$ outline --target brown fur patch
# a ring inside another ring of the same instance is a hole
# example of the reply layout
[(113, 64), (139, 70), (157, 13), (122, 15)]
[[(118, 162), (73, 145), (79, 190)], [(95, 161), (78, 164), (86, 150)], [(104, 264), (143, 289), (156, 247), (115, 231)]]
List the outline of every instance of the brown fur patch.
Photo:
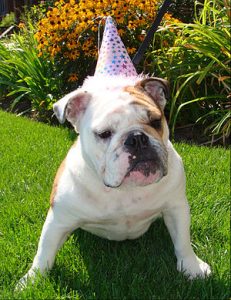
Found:
[(158, 130), (156, 129), (151, 127), (148, 123), (143, 125), (144, 131), (145, 131), (149, 134), (158, 139), (162, 139), (163, 133), (163, 123), (167, 121), (166, 120), (163, 111), (153, 99), (143, 91), (136, 87), (131, 86), (125, 87), (125, 91), (129, 93), (133, 98), (133, 100), (129, 103), (132, 105), (142, 106), (147, 112), (147, 116), (148, 116), (150, 122), (156, 120), (161, 119), (162, 127)]
[(163, 125), (162, 128), (159, 130), (157, 130), (148, 125), (144, 125), (142, 126), (144, 131), (145, 132), (151, 136), (158, 140), (162, 140), (163, 134)]
[(132, 86), (128, 86), (123, 89), (131, 95), (135, 97), (134, 98), (140, 101), (150, 105), (153, 105), (154, 103), (153, 99), (151, 97), (144, 93), (144, 91), (135, 86), (136, 87)]
[(54, 202), (55, 196), (57, 192), (57, 187), (61, 176), (64, 170), (65, 166), (65, 159), (64, 159), (61, 164), (56, 174), (53, 184), (51, 193), (50, 198), (50, 204), (52, 208), (54, 204)]
[(125, 91), (129, 93), (130, 95), (134, 97), (134, 100), (132, 101), (131, 102), (132, 105), (137, 105), (145, 107), (148, 110), (146, 111), (151, 111), (153, 115), (156, 115), (156, 118), (160, 118), (161, 117), (163, 113), (162, 111), (155, 101), (148, 95), (143, 91), (142, 91), (137, 88), (132, 86), (127, 86), (129, 87), (125, 87)]

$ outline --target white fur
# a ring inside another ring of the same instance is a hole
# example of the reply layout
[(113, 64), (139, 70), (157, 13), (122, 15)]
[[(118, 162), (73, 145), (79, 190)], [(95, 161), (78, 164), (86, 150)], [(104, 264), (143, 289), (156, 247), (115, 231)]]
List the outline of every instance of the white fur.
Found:
[[(151, 142), (160, 147), (160, 152), (166, 151), (168, 172), (159, 182), (143, 186), (124, 184), (123, 180), (128, 166), (128, 158), (122, 147), (126, 134), (131, 130), (140, 130), (140, 125), (145, 117), (142, 108), (138, 109), (129, 106), (130, 95), (121, 90), (125, 85), (133, 85), (142, 77), (128, 78), (120, 77), (103, 79), (90, 77), (86, 80), (81, 90), (92, 94), (92, 100), (89, 104), (80, 122), (80, 137), (75, 145), (69, 151), (66, 158), (64, 170), (59, 180), (53, 206), (49, 211), (41, 235), (37, 252), (30, 270), (19, 282), (18, 288), (24, 287), (29, 278), (33, 280), (37, 271), (43, 273), (52, 267), (56, 252), (71, 232), (77, 228), (81, 228), (104, 238), (115, 240), (134, 239), (145, 233), (157, 216), (162, 216), (169, 231), (174, 244), (177, 261), (177, 269), (184, 272), (191, 278), (198, 276), (204, 277), (210, 274), (210, 267), (195, 256), (190, 241), (190, 218), (189, 207), (185, 193), (185, 176), (182, 161), (169, 140), (167, 125), (164, 123), (164, 133), (162, 141), (158, 141), (154, 137), (150, 137)], [(116, 132), (110, 142), (96, 142), (93, 131), (104, 129), (108, 126), (114, 128)], [(121, 184), (118, 188), (109, 188), (105, 186), (104, 181), (112, 185)], [(119, 158), (113, 162), (115, 155)]]
[(146, 78), (146, 76), (141, 74), (133, 77), (128, 77), (123, 75), (119, 76), (106, 76), (102, 75), (92, 76), (87, 77), (84, 82), (82, 88), (85, 89), (90, 92), (94, 93), (98, 90), (108, 90), (112, 91), (119, 90), (125, 86), (132, 86), (142, 79)]

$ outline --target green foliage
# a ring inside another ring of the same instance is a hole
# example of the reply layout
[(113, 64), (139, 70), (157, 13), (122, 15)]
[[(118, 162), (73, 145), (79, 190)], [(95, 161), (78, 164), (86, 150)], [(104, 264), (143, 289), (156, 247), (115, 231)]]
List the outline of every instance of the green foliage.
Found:
[(24, 5), (24, 9), (23, 13), (20, 16), (20, 22), (24, 24), (25, 28), (30, 31), (32, 28), (34, 33), (37, 31), (37, 24), (41, 18), (42, 19), (45, 16), (47, 11), (50, 6), (54, 1), (42, 1), (36, 5), (30, 6), (31, 7), (25, 6)]
[(46, 117), (51, 114), (52, 104), (58, 100), (57, 98), (61, 93), (60, 89), (62, 85), (60, 82), (60, 77), (56, 74), (54, 65), (53, 65), (52, 61), (38, 58), (37, 45), (32, 33), (25, 36), (17, 34), (7, 43), (0, 44), (0, 88), (4, 90), (8, 97), (13, 100), (10, 108), (13, 108), (21, 101), (28, 100), (31, 104), (31, 110), (39, 113), (40, 117)]
[(210, 264), (212, 269), (212, 276), (205, 280), (188, 281), (184, 276), (176, 271), (176, 261), (174, 255), (173, 245), (162, 220), (155, 221), (146, 234), (139, 239), (121, 242), (108, 241), (97, 237), (81, 230), (75, 231), (58, 253), (54, 267), (47, 277), (39, 279), (34, 286), (27, 289), (20, 294), (14, 292), (14, 288), (20, 277), (26, 273), (31, 264), (35, 254), (40, 234), (49, 206), (49, 195), (56, 170), (66, 154), (73, 141), (67, 129), (53, 127), (5, 113), (0, 110), (0, 163), (1, 167), (0, 180), (0, 272), (0, 299), (124, 299), (183, 299), (187, 300), (206, 299), (215, 299), (224, 300), (230, 297), (230, 260), (229, 203), (230, 194), (229, 185), (229, 151), (221, 148), (212, 148), (200, 147), (183, 144), (175, 144), (177, 150), (183, 158), (187, 179), (187, 193), (191, 209), (192, 220), (191, 225), (193, 247), (198, 256)]
[(3, 18), (1, 22), (0, 23), (0, 27), (8, 27), (15, 24), (15, 14), (16, 13), (12, 12), (8, 14), (4, 17)]
[(200, 6), (200, 13), (196, 15), (194, 23), (171, 23), (169, 26), (161, 27), (155, 37), (154, 43), (160, 44), (160, 48), (154, 50), (148, 58), (152, 60), (151, 66), (155, 69), (157, 75), (167, 77), (171, 83), (172, 95), (171, 99), (168, 105), (169, 113), (169, 121), (173, 133), (177, 123), (182, 125), (199, 122), (203, 122), (205, 127), (205, 132), (217, 138), (224, 138), (230, 135), (230, 60), (230, 21), (228, 15), (228, 7), (223, 7), (223, 1), (219, 0), (206, 0), (203, 5), (199, 2), (196, 3), (196, 7)]
[[(38, 52), (38, 45), (34, 35), (37, 30), (37, 22), (44, 16), (47, 9), (55, 1), (46, 1), (30, 8), (25, 7), (24, 12), (21, 16), (21, 22), (19, 25), (19, 33), (11, 35), (10, 38), (2, 39), (0, 43), (0, 101), (6, 103), (5, 97), (9, 101), (11, 109), (16, 110), (22, 113), (28, 112), (38, 119), (49, 122), (53, 113), (52, 108), (53, 103), (57, 101), (60, 97), (76, 88), (76, 83), (65, 81), (67, 76), (62, 62), (56, 62), (48, 56), (39, 57)], [(24, 105), (24, 103), (29, 103), (29, 105)]]

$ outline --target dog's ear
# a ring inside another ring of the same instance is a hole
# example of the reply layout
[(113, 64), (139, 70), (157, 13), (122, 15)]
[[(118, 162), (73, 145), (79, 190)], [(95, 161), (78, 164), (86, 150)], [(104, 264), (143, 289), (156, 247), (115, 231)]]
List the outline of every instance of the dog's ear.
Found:
[(155, 77), (151, 77), (143, 80), (138, 83), (137, 86), (142, 89), (151, 96), (156, 103), (157, 103), (163, 110), (166, 104), (166, 98), (170, 97), (169, 96), (169, 84), (167, 80), (160, 78)]
[(85, 111), (88, 104), (91, 98), (91, 96), (88, 92), (78, 89), (68, 94), (61, 99), (53, 105), (54, 114), (55, 114), (58, 119), (60, 123), (64, 123), (66, 119), (75, 127), (77, 121)]

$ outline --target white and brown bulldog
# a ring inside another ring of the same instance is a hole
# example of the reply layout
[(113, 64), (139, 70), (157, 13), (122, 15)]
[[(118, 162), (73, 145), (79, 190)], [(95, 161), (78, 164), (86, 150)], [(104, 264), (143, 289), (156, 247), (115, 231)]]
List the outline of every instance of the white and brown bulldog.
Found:
[(162, 216), (171, 236), (174, 246), (177, 259), (177, 269), (191, 278), (198, 276), (203, 277), (210, 274), (210, 267), (195, 255), (190, 242), (190, 213), (185, 191), (185, 177), (182, 161), (169, 140), (169, 133), (167, 123), (163, 112), (168, 92), (168, 84), (165, 80), (158, 78), (129, 77), (119, 76), (104, 78), (99, 76), (87, 78), (82, 87), (64, 97), (54, 105), (54, 111), (61, 123), (67, 119), (79, 134), (79, 138), (69, 151), (58, 171), (55, 179), (51, 196), (51, 206), (44, 224), (37, 251), (32, 266), (28, 272), (19, 282), (19, 287), (25, 286), (28, 279), (34, 279), (37, 271), (43, 274), (52, 267), (56, 253), (73, 230), (80, 228), (107, 239), (119, 241), (138, 238), (146, 232), (152, 223), (158, 216)]

